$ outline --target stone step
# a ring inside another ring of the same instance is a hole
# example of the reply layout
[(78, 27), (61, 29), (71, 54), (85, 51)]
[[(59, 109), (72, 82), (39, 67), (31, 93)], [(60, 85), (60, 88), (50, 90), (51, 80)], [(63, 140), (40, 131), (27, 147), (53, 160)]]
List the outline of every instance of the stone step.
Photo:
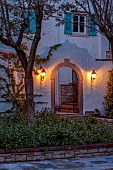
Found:
[(73, 113), (73, 109), (71, 109), (61, 108), (60, 111), (63, 112), (69, 113)]
[(68, 113), (64, 112), (56, 112), (57, 115), (60, 116), (72, 117), (76, 117), (78, 114), (77, 113), (73, 113), (69, 112)]
[(78, 114), (80, 113), (71, 113), (67, 112), (69, 113), (65, 112), (60, 112), (58, 111), (57, 110), (56, 115), (61, 116), (68, 117), (77, 118), (75, 119), (81, 122), (82, 121), (86, 121), (88, 117), (89, 116), (83, 115)]
[(73, 109), (74, 107), (74, 109), (77, 108), (78, 108), (78, 104), (62, 104), (61, 106), (62, 110), (63, 108), (66, 109)]

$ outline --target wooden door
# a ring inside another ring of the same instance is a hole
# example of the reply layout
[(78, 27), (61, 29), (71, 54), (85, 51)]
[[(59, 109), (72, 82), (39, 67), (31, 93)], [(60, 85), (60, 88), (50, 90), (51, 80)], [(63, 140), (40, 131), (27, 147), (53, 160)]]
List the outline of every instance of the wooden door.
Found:
[(60, 111), (62, 112), (77, 113), (79, 112), (78, 103), (78, 83), (76, 82), (68, 84), (67, 85), (65, 84), (60, 85), (61, 98), (61, 102)]

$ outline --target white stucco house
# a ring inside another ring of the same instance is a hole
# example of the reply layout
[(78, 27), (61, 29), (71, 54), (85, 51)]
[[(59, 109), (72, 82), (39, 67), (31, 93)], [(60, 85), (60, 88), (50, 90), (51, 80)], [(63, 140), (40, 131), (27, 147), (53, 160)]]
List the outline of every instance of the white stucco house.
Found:
[[(108, 74), (108, 70), (112, 69), (112, 61), (110, 61), (110, 56), (106, 56), (106, 53), (109, 49), (109, 44), (106, 38), (99, 33), (94, 29), (89, 28), (85, 25), (92, 24), (88, 17), (85, 13), (77, 13), (72, 15), (69, 11), (65, 14), (65, 18), (68, 18), (67, 22), (63, 25), (56, 27), (56, 22), (53, 17), (48, 20), (44, 20), (42, 26), (42, 35), (41, 40), (37, 49), (37, 54), (41, 57), (47, 57), (50, 47), (59, 44), (61, 44), (57, 49), (52, 51), (52, 55), (49, 60), (41, 65), (37, 65), (35, 62), (35, 70), (42, 66), (47, 73), (42, 82), (40, 74), (36, 75), (33, 71), (34, 81), (34, 93), (39, 95), (35, 98), (36, 106), (36, 110), (40, 110), (45, 107), (50, 108), (55, 112), (69, 113), (78, 114), (84, 114), (88, 111), (93, 111), (97, 109), (104, 115), (104, 109), (103, 102), (106, 90), (106, 86)], [(92, 80), (91, 76), (92, 72), (96, 72), (96, 78)], [(6, 108), (1, 98), (2, 106), (0, 110), (5, 110)], [(30, 40), (27, 45), (29, 48), (30, 44)], [(96, 27), (93, 24), (92, 27)], [(2, 52), (2, 46), (0, 49)]]

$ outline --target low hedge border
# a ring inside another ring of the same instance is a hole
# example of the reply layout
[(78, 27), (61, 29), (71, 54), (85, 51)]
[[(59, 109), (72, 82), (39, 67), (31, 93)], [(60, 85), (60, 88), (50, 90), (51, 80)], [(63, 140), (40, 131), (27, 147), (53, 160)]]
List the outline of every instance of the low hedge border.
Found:
[(7, 163), (16, 162), (33, 161), (37, 161), (51, 159), (63, 159), (70, 158), (87, 157), (91, 157), (109, 155), (113, 155), (113, 143), (105, 143), (101, 144), (91, 144), (72, 146), (62, 146), (48, 147), (30, 148), (9, 149), (8, 150), (2, 149), (4, 150), (0, 150), (0, 163)]

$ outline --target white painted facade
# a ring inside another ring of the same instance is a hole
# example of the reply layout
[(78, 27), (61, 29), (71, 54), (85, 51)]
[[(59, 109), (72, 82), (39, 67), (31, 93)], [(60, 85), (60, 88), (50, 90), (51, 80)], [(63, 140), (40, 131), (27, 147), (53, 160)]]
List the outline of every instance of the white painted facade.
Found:
[(109, 48), (108, 40), (103, 36), (99, 33), (96, 34), (98, 35), (93, 37), (91, 36), (82, 36), (81, 34), (81, 38), (79, 35), (78, 37), (73, 35), (68, 35), (64, 34), (64, 26), (57, 27), (55, 26), (56, 24), (55, 20), (52, 17), (51, 19), (44, 21), (43, 20), (42, 31), (42, 37), (38, 47), (38, 52), (40, 53), (43, 47), (48, 46), (52, 46), (52, 45), (65, 42), (67, 40), (72, 43), (75, 43), (78, 47), (87, 49), (90, 55), (91, 55), (95, 58), (105, 58), (106, 56), (106, 52)]
[[(56, 23), (54, 19), (50, 18), (49, 20), (43, 21), (42, 28), (42, 33), (41, 40), (37, 49), (37, 54), (41, 54), (42, 57), (46, 56), (49, 49), (48, 47), (52, 46), (55, 44), (63, 44), (55, 51), (53, 51), (53, 54), (49, 61), (45, 62), (42, 66), (45, 68), (46, 72), (46, 76), (43, 81), (40, 80), (40, 76), (36, 76), (33, 71), (34, 81), (34, 94), (38, 94), (39, 96), (35, 98), (35, 101), (39, 103), (37, 104), (36, 105), (36, 110), (40, 111), (43, 108), (47, 107), (51, 108), (51, 76), (52, 72), (57, 65), (65, 61), (63, 60), (65, 59), (69, 59), (71, 63), (76, 65), (80, 70), (82, 74), (83, 78), (83, 114), (85, 114), (85, 111), (95, 111), (93, 110), (98, 109), (100, 110), (103, 115), (104, 113), (104, 108), (102, 103), (104, 99), (105, 94), (106, 84), (108, 73), (108, 69), (109, 71), (112, 67), (112, 62), (110, 61), (97, 61), (94, 59), (105, 59), (106, 57), (106, 50), (108, 50), (109, 46), (108, 42), (105, 37), (104, 37), (99, 33), (97, 33), (97, 36), (91, 37), (88, 36), (84, 37), (76, 37), (72, 35), (68, 35), (64, 34), (64, 26), (56, 27), (55, 28)], [(60, 93), (58, 92), (59, 86), (60, 84), (65, 83), (70, 83), (71, 81), (70, 77), (72, 77), (72, 75), (71, 68), (64, 68), (64, 69), (61, 67), (55, 76), (55, 88), (56, 86), (55, 95), (56, 99), (55, 101), (56, 105), (60, 105)], [(95, 70), (97, 74), (96, 80), (92, 83), (91, 82), (91, 73), (94, 69)], [(40, 67), (36, 64), (35, 65), (35, 69), (36, 68)], [(28, 47), (30, 46), (30, 42), (29, 41)], [(1, 108), (0, 112), (3, 109)]]
[[(43, 66), (45, 68), (47, 73), (45, 78), (43, 82), (40, 82), (40, 80), (35, 78), (35, 92), (43, 93), (43, 97), (38, 98), (39, 101), (44, 101), (49, 103), (47, 104), (42, 104), (42, 107), (50, 107), (51, 109), (51, 81), (50, 79), (52, 71), (58, 64), (63, 62), (65, 58), (66, 59), (70, 59), (70, 62), (74, 64), (81, 70), (83, 77), (83, 114), (85, 114), (85, 111), (95, 111), (93, 110), (98, 109), (100, 110), (102, 114), (104, 114), (104, 110), (103, 103), (105, 94), (106, 84), (108, 74), (108, 70), (112, 69), (112, 65), (111, 61), (97, 61), (94, 59), (105, 59), (106, 57), (106, 51), (108, 50), (109, 46), (107, 39), (104, 37), (99, 33), (97, 33), (97, 36), (91, 37), (88, 36), (84, 37), (79, 37), (71, 35), (65, 35), (64, 32), (64, 26), (56, 27), (55, 26), (55, 21), (51, 18), (50, 21), (43, 21), (42, 37), (37, 50), (40, 54), (43, 47), (50, 46), (60, 43), (63, 45), (57, 49), (57, 50), (53, 52), (53, 56)], [(58, 89), (59, 87), (58, 83), (60, 84), (62, 78), (63, 83), (65, 81), (70, 81), (70, 75), (69, 70), (67, 70), (60, 69), (57, 74), (56, 77), (56, 85)], [(92, 70), (95, 70), (97, 74), (97, 78), (96, 78), (95, 82), (91, 83), (91, 74)], [(60, 95), (55, 90), (56, 96), (56, 104), (60, 104)], [(40, 110), (41, 105), (37, 105), (37, 107), (36, 108)], [(58, 74), (60, 74), (59, 78)]]
[[(65, 58), (66, 59), (70, 59), (70, 62), (74, 64), (81, 70), (83, 78), (83, 114), (85, 114), (85, 111), (94, 111), (95, 109), (99, 109), (104, 114), (104, 110), (102, 102), (104, 101), (105, 92), (106, 86), (106, 82), (108, 74), (108, 69), (109, 71), (112, 67), (112, 63), (109, 61), (95, 61), (95, 58), (88, 53), (88, 50), (79, 47), (73, 43), (66, 41), (57, 50), (53, 52), (53, 55), (48, 62), (43, 65), (43, 66), (46, 70), (47, 73), (45, 78), (43, 82), (40, 81), (39, 77), (34, 77), (35, 81), (35, 92), (39, 91), (39, 92), (43, 93), (43, 97), (38, 98), (39, 101), (48, 101), (48, 105), (41, 105), (44, 107), (51, 107), (51, 81), (50, 79), (52, 71), (58, 64), (63, 62)], [(60, 74), (59, 80), (59, 84), (62, 80), (64, 84), (64, 80), (66, 83), (70, 81), (69, 79), (71, 76), (69, 70), (66, 73), (66, 68), (64, 71), (62, 68), (62, 72), (61, 74), (61, 69), (58, 74)], [(91, 74), (92, 70), (95, 70), (97, 74), (96, 80), (92, 83), (91, 82)], [(37, 109), (41, 110), (40, 109), (40, 106), (37, 105)], [(56, 94), (57, 99), (58, 98), (58, 94)], [(56, 75), (56, 79), (58, 79), (57, 75)], [(58, 81), (55, 82), (58, 83)]]

